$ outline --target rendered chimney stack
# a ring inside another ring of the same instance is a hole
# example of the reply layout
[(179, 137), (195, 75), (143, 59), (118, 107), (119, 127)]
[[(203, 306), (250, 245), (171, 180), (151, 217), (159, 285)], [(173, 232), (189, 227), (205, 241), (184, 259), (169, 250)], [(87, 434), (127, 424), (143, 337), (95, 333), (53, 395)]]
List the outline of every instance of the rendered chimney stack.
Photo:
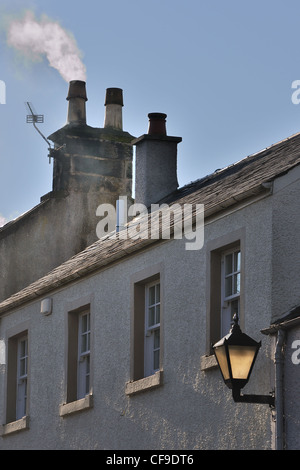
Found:
[(132, 142), (136, 147), (136, 165), (135, 188), (135, 202), (144, 204), (147, 208), (153, 203), (158, 202), (170, 194), (178, 188), (177, 171), (177, 144), (182, 141), (182, 137), (176, 137), (168, 136), (166, 132), (166, 119), (167, 115), (163, 113), (148, 113), (149, 123), (148, 134), (143, 135)]
[(86, 124), (86, 104), (87, 99), (86, 90), (86, 84), (84, 81), (74, 80), (69, 82), (69, 89), (67, 98), (68, 102), (67, 124), (82, 125)]
[(122, 116), (123, 98), (123, 94), (122, 89), (118, 88), (109, 88), (106, 90), (105, 107), (105, 111), (104, 128), (110, 127), (116, 129), (121, 130), (123, 129)]

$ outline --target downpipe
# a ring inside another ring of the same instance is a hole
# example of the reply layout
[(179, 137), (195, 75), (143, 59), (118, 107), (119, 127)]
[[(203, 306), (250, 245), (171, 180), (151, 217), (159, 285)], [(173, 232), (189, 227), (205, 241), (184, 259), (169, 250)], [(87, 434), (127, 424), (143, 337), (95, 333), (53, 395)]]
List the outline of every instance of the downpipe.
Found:
[(283, 389), (283, 380), (284, 364), (283, 347), (286, 335), (283, 329), (278, 329), (277, 339), (275, 353), (275, 379), (276, 391), (275, 398), (276, 420), (275, 426), (276, 432), (276, 450), (284, 450), (284, 420)]

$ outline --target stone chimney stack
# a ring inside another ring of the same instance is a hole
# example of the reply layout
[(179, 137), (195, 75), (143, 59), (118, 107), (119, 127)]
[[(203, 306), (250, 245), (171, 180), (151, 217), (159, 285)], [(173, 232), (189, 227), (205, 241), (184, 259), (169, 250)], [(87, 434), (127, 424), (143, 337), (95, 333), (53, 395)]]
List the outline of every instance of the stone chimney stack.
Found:
[(67, 98), (68, 102), (67, 124), (78, 125), (86, 125), (86, 103), (87, 99), (86, 88), (86, 84), (84, 81), (74, 80), (69, 82), (69, 89)]
[(174, 191), (178, 188), (177, 171), (177, 144), (182, 141), (182, 137), (177, 137), (167, 136), (166, 129), (166, 119), (167, 115), (162, 113), (148, 113), (149, 123), (148, 134), (143, 135), (132, 142), (136, 147), (136, 164), (135, 187), (135, 202), (144, 204), (148, 208), (152, 203), (156, 203)]
[(106, 91), (105, 107), (105, 111), (104, 128), (110, 127), (119, 130), (123, 130), (122, 116), (123, 98), (123, 94), (122, 89), (118, 88), (108, 88)]
[(132, 142), (132, 137), (128, 132), (124, 132), (122, 126), (123, 90), (118, 88), (107, 88), (105, 102), (106, 108), (104, 128), (97, 128), (87, 125), (85, 104), (87, 100), (86, 85), (84, 81), (74, 80), (69, 83), (67, 124), (63, 127), (49, 136), (49, 140), (53, 141), (58, 151), (52, 153), (54, 161), (53, 170), (53, 194), (65, 191), (69, 194), (74, 192), (78, 193), (94, 194), (98, 204), (103, 203), (115, 204), (120, 195), (131, 197), (132, 173), (132, 159), (133, 155)]
[[(56, 201), (56, 206), (62, 237), (67, 245), (62, 252), (67, 253), (69, 257), (83, 249), (97, 239), (96, 228), (100, 218), (96, 214), (99, 204), (110, 204), (115, 206), (121, 196), (127, 196), (128, 201), (132, 201), (132, 162), (133, 156), (132, 135), (122, 130), (122, 117), (123, 93), (121, 89), (109, 88), (106, 92), (106, 112), (105, 127), (92, 127), (86, 123), (86, 115), (85, 104), (87, 99), (85, 82), (76, 80), (69, 83), (68, 99), (68, 115), (67, 124), (50, 135), (48, 139), (54, 142), (55, 150), (50, 154), (53, 158), (53, 180), (52, 191), (43, 197), (43, 201), (50, 199)], [(59, 204), (61, 208), (59, 212), (57, 208)], [(56, 250), (60, 249), (58, 244)]]

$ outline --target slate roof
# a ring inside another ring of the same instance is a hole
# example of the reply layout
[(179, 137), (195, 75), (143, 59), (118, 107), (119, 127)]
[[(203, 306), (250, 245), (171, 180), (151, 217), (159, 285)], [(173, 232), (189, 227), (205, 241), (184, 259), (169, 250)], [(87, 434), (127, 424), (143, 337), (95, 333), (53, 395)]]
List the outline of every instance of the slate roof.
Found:
[(260, 332), (266, 335), (277, 333), (278, 329), (287, 330), (296, 327), (300, 324), (300, 305), (297, 306), (293, 308), (293, 309), (270, 325), (269, 327), (262, 330)]
[[(174, 203), (185, 204), (205, 204), (205, 219), (219, 212), (253, 196), (266, 194), (270, 193), (270, 182), (300, 164), (300, 132), (238, 162), (178, 189), (160, 202), (170, 204)], [(0, 314), (17, 307), (24, 303), (46, 295), (52, 291), (98, 270), (118, 260), (123, 259), (132, 254), (162, 241), (147, 239), (133, 239), (129, 237), (122, 239), (110, 236), (106, 236), (59, 266), (43, 277), (0, 303)]]

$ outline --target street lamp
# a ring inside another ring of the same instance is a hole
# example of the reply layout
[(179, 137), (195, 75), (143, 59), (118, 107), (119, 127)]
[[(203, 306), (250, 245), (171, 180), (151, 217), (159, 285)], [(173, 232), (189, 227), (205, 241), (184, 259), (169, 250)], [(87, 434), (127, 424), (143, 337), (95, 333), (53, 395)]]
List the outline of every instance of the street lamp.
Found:
[(248, 383), (261, 343), (257, 342), (242, 332), (238, 324), (238, 316), (236, 313), (233, 318), (234, 323), (229, 333), (215, 344), (213, 346), (213, 350), (223, 378), (225, 383), (232, 391), (233, 398), (235, 402), (258, 403), (268, 404), (273, 407), (275, 403), (274, 396), (270, 395), (241, 395), (240, 390)]

